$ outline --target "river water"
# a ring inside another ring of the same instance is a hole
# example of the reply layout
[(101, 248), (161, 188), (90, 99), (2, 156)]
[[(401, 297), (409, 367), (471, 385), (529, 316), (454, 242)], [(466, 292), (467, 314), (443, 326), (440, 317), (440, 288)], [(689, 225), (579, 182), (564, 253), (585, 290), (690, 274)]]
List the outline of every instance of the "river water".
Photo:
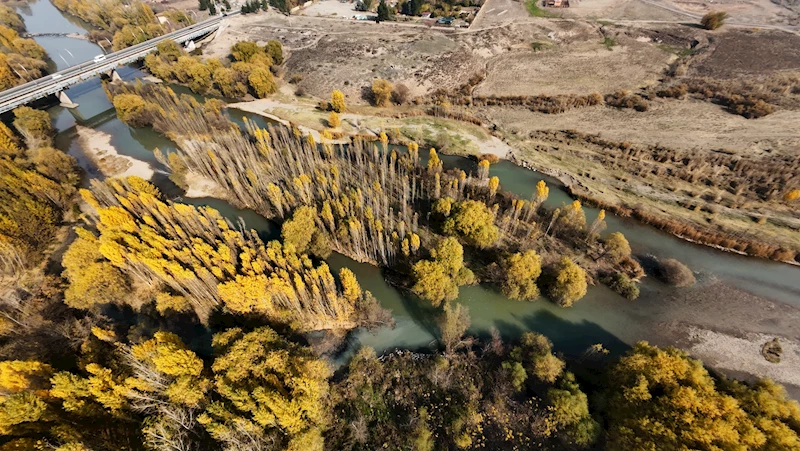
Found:
[[(506, 338), (515, 338), (525, 331), (536, 330), (550, 337), (557, 350), (569, 355), (577, 355), (592, 344), (601, 343), (615, 354), (621, 352), (640, 339), (653, 339), (652, 325), (657, 321), (671, 321), (676, 313), (662, 300), (675, 290), (651, 278), (644, 278), (640, 299), (630, 302), (603, 286), (590, 287), (588, 294), (571, 308), (563, 309), (544, 299), (533, 302), (521, 302), (507, 299), (490, 287), (483, 286), (461, 287), (458, 301), (469, 307), (472, 321), (471, 333), (486, 337), (494, 327)], [(698, 274), (698, 286), (686, 290), (700, 290), (718, 280), (774, 302), (800, 306), (800, 268), (731, 254), (687, 242), (631, 220), (607, 215), (607, 232), (620, 231), (628, 238), (635, 254), (651, 254), (661, 258), (675, 258), (685, 263)], [(152, 155), (155, 148), (168, 152), (175, 147), (170, 141), (148, 129), (132, 129), (119, 121), (98, 80), (92, 80), (68, 90), (68, 95), (81, 106), (73, 110), (54, 107), (49, 110), (58, 131), (57, 146), (75, 156), (87, 170), (89, 177), (97, 177), (80, 153), (74, 127), (77, 123), (110, 134), (119, 153), (149, 162), (156, 170), (154, 181), (168, 197), (177, 198), (182, 192), (167, 179), (166, 173)], [(419, 349), (434, 345), (438, 333), (435, 323), (436, 310), (408, 293), (401, 292), (386, 283), (379, 268), (353, 261), (341, 255), (333, 255), (327, 260), (334, 271), (346, 266), (354, 271), (363, 287), (372, 292), (383, 306), (392, 310), (397, 326), (393, 329), (384, 328), (375, 332), (359, 331), (349, 338), (351, 351), (359, 346), (372, 346), (379, 352), (395, 348)], [(538, 180), (546, 180), (551, 189), (546, 205), (553, 207), (572, 202), (557, 181), (536, 172), (527, 170), (504, 161), (491, 167), (491, 174), (500, 177), (502, 189), (529, 199)], [(43, 29), (85, 33), (85, 25), (74, 19), (67, 20), (45, 0), (39, 0), (29, 6), (31, 14), (24, 16), (30, 32)], [(277, 237), (279, 230), (274, 224), (251, 211), (242, 211), (218, 199), (182, 199), (196, 205), (209, 205), (231, 219), (242, 218), (248, 227), (258, 230), (266, 240)], [(60, 59), (53, 49), (70, 49), (77, 62), (88, 60), (99, 52), (99, 47), (86, 41), (57, 37), (40, 41), (54, 59)], [(446, 167), (459, 167), (475, 171), (474, 162), (460, 157), (442, 156)], [(134, 68), (125, 68), (119, 72), (124, 79), (134, 79), (144, 74)], [(246, 115), (265, 125), (263, 119), (238, 111), (230, 111), (231, 118), (239, 123)], [(586, 208), (587, 219), (590, 223), (597, 215), (597, 210)]]

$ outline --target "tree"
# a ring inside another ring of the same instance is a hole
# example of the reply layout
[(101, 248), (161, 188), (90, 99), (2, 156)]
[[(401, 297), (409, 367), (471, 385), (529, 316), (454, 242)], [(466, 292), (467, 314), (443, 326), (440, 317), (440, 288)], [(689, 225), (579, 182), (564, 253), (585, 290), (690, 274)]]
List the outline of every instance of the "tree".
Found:
[(0, 5), (0, 25), (10, 28), (18, 32), (25, 32), (25, 27), (24, 23), (21, 18), (11, 7), (4, 5)]
[(440, 316), (438, 323), (441, 334), (441, 341), (445, 347), (446, 353), (450, 354), (458, 349), (464, 335), (470, 326), (469, 309), (458, 302), (453, 305), (445, 305), (444, 311)]
[(393, 89), (392, 84), (387, 80), (378, 78), (373, 81), (371, 90), (373, 103), (375, 106), (382, 107), (390, 106), (389, 105)]
[(728, 17), (726, 12), (722, 11), (713, 11), (704, 15), (701, 20), (701, 26), (707, 30), (715, 30), (724, 25), (726, 18)]
[(52, 147), (52, 140), (55, 135), (55, 131), (51, 124), (50, 116), (46, 111), (38, 110), (25, 106), (20, 106), (13, 110), (15, 118), (13, 123), (15, 127), (20, 133), (24, 137), (27, 147), (33, 149), (40, 147)]
[(587, 291), (586, 272), (569, 258), (565, 257), (552, 268), (553, 273), (552, 278), (548, 288), (548, 296), (562, 307), (569, 307), (584, 296)]
[(317, 215), (316, 211), (313, 207), (305, 206), (301, 206), (295, 210), (291, 219), (285, 221), (282, 227), (281, 236), (285, 243), (293, 245), (298, 253), (305, 253), (317, 229), (316, 222)]
[(124, 300), (128, 295), (130, 291), (128, 282), (122, 273), (110, 263), (104, 260), (99, 248), (100, 244), (95, 236), (83, 229), (76, 229), (78, 237), (64, 254), (62, 262), (64, 269), (63, 273), (69, 282), (69, 286), (65, 292), (64, 302), (74, 308), (89, 309), (100, 304), (113, 303)]
[(331, 111), (329, 115), (328, 122), (328, 126), (332, 128), (337, 128), (341, 125), (341, 121), (338, 114), (334, 111)]
[(338, 90), (334, 90), (331, 95), (330, 107), (333, 111), (337, 113), (341, 113), (345, 111), (346, 107), (344, 94)]
[(264, 98), (277, 91), (277, 85), (271, 72), (269, 69), (261, 68), (256, 68), (249, 75), (248, 80), (255, 93), (257, 98)]
[(434, 307), (438, 307), (444, 301), (450, 301), (456, 299), (458, 295), (458, 287), (445, 267), (439, 262), (427, 260), (421, 260), (412, 267), (412, 275), (415, 282), (411, 290), (422, 298), (430, 302)]
[(547, 396), (551, 408), (547, 424), (548, 432), (555, 434), (569, 445), (574, 444), (584, 448), (597, 440), (601, 432), (601, 426), (590, 415), (587, 395), (581, 391), (572, 373), (567, 372), (559, 383), (558, 387), (548, 389)]
[(531, 249), (523, 253), (518, 253), (512, 254), (503, 260), (501, 263), (504, 279), (502, 286), (502, 291), (504, 295), (512, 299), (525, 300), (535, 300), (539, 295), (539, 290), (536, 283), (537, 278), (541, 275), (541, 259), (537, 253)]
[(264, 49), (265, 53), (271, 57), (275, 65), (279, 65), (283, 63), (284, 59), (283, 50), (282, 46), (280, 42), (276, 40), (269, 40), (266, 45)]
[(605, 255), (614, 262), (618, 262), (631, 255), (631, 249), (629, 243), (622, 233), (618, 232), (616, 232), (609, 234), (604, 243), (605, 251)]
[(212, 366), (215, 377), (215, 389), (221, 399), (210, 404), (198, 419), (212, 437), (232, 449), (280, 449), (322, 451), (322, 428), (327, 414), (328, 378), (331, 373), (326, 363), (316, 358), (309, 349), (287, 341), (270, 328), (262, 327), (246, 333), (236, 327), (214, 335), (212, 343), (217, 356)]
[(391, 11), (387, 4), (386, 4), (385, 0), (381, 0), (381, 1), (377, 9), (377, 22), (381, 22), (391, 20)]
[(472, 200), (468, 200), (455, 204), (450, 216), (443, 225), (443, 229), (446, 234), (459, 236), (464, 238), (472, 244), (482, 248), (492, 245), (499, 238), (499, 231), (498, 227), (494, 225), (494, 216), (491, 210), (482, 202)]
[(113, 97), (113, 104), (117, 112), (117, 115), (122, 122), (134, 127), (140, 127), (150, 124), (149, 118), (146, 116), (147, 110), (147, 104), (141, 96), (134, 94), (121, 94)]
[(238, 41), (231, 48), (231, 54), (235, 61), (244, 62), (250, 62), (254, 56), (263, 52), (263, 49), (258, 46), (255, 42), (247, 41)]
[(693, 449), (698, 450), (741, 449), (766, 450), (764, 436), (742, 410), (734, 398), (717, 390), (715, 382), (705, 369), (700, 361), (689, 358), (686, 353), (673, 348), (661, 349), (641, 341), (609, 371), (608, 404), (606, 416), (608, 423), (608, 449), (657, 449), (664, 450)]
[(509, 355), (513, 362), (517, 362), (523, 366), (526, 376), (532, 376), (536, 378), (538, 382), (549, 384), (555, 382), (562, 374), (566, 363), (552, 354), (552, 344), (548, 338), (540, 334), (532, 332), (527, 332), (521, 336), (519, 344), (513, 348)]

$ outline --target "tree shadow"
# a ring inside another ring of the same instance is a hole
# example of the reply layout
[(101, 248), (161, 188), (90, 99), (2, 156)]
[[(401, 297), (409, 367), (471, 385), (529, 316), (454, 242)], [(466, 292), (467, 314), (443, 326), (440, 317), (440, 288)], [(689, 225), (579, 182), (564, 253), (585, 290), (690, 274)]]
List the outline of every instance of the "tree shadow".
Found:
[(591, 345), (600, 344), (614, 356), (619, 356), (628, 351), (631, 347), (596, 323), (585, 320), (578, 322), (572, 322), (559, 317), (548, 311), (539, 311), (534, 314), (520, 319), (522, 323), (526, 325), (527, 329), (538, 332), (548, 337), (553, 343), (554, 349), (568, 357), (580, 357)]

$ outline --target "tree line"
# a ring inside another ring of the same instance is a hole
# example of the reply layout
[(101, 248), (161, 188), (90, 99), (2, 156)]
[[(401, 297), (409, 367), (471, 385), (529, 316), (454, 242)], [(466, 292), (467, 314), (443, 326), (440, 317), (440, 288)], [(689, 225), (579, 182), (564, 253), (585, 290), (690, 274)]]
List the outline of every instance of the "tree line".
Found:
[(280, 42), (272, 40), (262, 47), (253, 42), (245, 41), (238, 42), (231, 47), (232, 64), (226, 65), (217, 58), (206, 59), (190, 56), (173, 41), (167, 40), (158, 44), (156, 52), (145, 56), (145, 67), (154, 75), (164, 80), (185, 84), (194, 92), (200, 94), (218, 94), (230, 99), (238, 99), (250, 94), (258, 98), (262, 98), (277, 91), (277, 84), (273, 73), (284, 60), (283, 51)]
[(73, 15), (95, 26), (99, 30), (92, 30), (89, 35), (91, 40), (106, 48), (106, 41), (110, 42), (113, 50), (117, 51), (194, 23), (194, 22), (184, 11), (169, 9), (160, 14), (167, 19), (166, 25), (160, 22), (150, 6), (140, 1), (127, 2), (120, 0), (54, 0), (53, 4), (60, 10)]

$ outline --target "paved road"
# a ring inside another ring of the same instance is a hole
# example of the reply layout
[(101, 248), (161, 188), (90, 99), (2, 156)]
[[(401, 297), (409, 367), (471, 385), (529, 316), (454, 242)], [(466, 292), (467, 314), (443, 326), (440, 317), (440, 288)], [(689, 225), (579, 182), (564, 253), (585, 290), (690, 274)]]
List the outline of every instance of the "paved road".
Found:
[[(106, 55), (104, 60), (98, 62), (92, 61), (85, 62), (58, 72), (9, 89), (0, 93), (0, 113), (3, 113), (28, 102), (54, 94), (70, 86), (122, 65), (135, 61), (153, 51), (158, 43), (167, 40), (173, 40), (177, 42), (184, 42), (203, 34), (216, 30), (225, 16), (218, 16), (207, 20)], [(233, 12), (228, 15), (235, 15), (239, 12)]]

